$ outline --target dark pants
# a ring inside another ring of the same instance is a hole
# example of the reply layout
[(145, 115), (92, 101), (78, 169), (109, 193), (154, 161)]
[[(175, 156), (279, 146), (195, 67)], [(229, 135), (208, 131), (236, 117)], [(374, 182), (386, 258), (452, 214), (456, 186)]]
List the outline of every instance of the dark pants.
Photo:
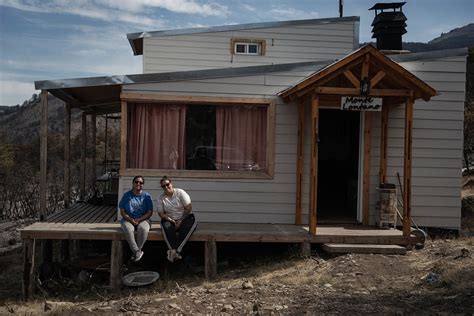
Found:
[(169, 249), (175, 249), (179, 253), (181, 252), (184, 246), (196, 228), (197, 224), (194, 214), (189, 214), (183, 221), (178, 229), (176, 229), (175, 225), (168, 221), (162, 220), (161, 223), (164, 239)]

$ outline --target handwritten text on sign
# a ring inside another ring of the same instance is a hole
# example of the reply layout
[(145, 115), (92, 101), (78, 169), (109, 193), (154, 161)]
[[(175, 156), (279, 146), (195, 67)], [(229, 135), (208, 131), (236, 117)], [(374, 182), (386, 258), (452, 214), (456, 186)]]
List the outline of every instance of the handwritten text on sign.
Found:
[(381, 111), (382, 105), (382, 98), (364, 97), (341, 97), (341, 110), (365, 111)]

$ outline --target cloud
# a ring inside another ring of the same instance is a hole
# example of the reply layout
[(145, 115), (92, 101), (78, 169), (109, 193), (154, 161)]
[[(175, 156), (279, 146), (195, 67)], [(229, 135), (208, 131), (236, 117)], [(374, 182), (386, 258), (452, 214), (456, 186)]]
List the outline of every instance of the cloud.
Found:
[(37, 93), (34, 88), (33, 83), (27, 83), (15, 81), (8, 81), (0, 80), (0, 105), (14, 105), (23, 103), (24, 100), (30, 99), (33, 93)]
[(77, 0), (73, 1), (63, 0), (52, 0), (48, 1), (30, 0), (2, 0), (0, 5), (25, 11), (41, 13), (68, 14), (110, 22), (122, 22), (149, 27), (161, 27), (165, 23), (157, 18), (151, 16), (152, 9), (163, 9), (174, 13), (195, 14), (205, 16), (217, 16), (226, 17), (229, 11), (226, 6), (215, 3), (209, 3), (201, 4), (193, 0), (140, 0), (128, 1), (106, 0)]
[(274, 17), (277, 19), (291, 20), (302, 19), (310, 19), (319, 18), (320, 14), (318, 12), (314, 11), (307, 11), (295, 9), (296, 8), (285, 7), (281, 6), (283, 7), (278, 7), (274, 8), (269, 11), (269, 15)]

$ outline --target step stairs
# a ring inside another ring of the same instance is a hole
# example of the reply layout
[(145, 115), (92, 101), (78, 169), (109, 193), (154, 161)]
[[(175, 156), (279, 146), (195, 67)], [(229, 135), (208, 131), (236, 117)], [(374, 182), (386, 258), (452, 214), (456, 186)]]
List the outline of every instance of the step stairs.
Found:
[(400, 246), (396, 245), (387, 245), (365, 244), (344, 244), (330, 243), (326, 243), (321, 246), (323, 250), (329, 253), (343, 254), (348, 253), (375, 254), (390, 254), (405, 255), (407, 251), (405, 247)]

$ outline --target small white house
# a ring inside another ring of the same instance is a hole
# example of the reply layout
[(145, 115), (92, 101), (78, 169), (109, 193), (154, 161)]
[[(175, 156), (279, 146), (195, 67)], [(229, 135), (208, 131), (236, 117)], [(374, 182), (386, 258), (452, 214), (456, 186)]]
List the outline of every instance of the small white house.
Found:
[[(36, 88), (45, 90), (88, 113), (121, 113), (122, 138), (119, 195), (130, 189), (132, 177), (138, 174), (145, 176), (147, 189), (155, 199), (162, 192), (158, 182), (163, 175), (171, 176), (176, 186), (188, 190), (200, 222), (309, 224), (313, 234), (317, 223), (361, 223), (375, 225), (377, 218), (376, 204), (379, 196), (377, 188), (381, 182), (397, 185), (401, 213), (406, 217), (405, 228), (409, 227), (410, 216), (420, 226), (460, 229), (461, 211), (460, 187), (463, 140), (463, 116), (465, 93), (466, 49), (412, 53), (396, 50), (378, 49), (370, 45), (359, 48), (359, 17), (274, 22), (127, 34), (135, 55), (143, 55), (143, 74), (137, 75), (44, 81), (36, 82)], [(354, 106), (341, 106), (352, 101)]]

